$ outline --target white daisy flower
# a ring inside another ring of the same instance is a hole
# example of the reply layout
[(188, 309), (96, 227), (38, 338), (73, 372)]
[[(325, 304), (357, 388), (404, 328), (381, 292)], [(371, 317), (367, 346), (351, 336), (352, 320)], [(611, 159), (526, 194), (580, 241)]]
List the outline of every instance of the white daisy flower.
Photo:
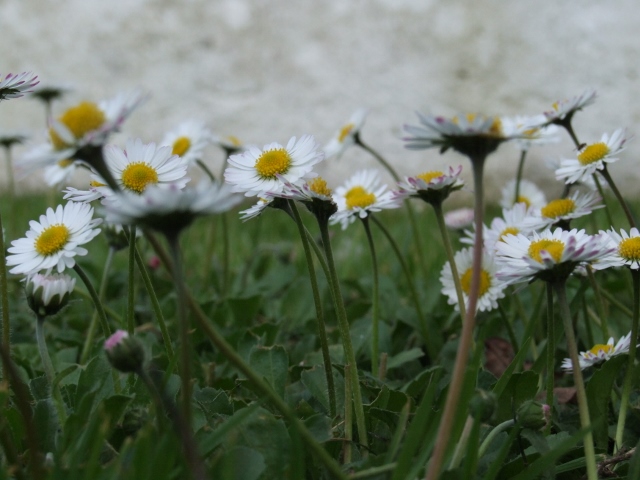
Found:
[[(496, 277), (497, 268), (493, 256), (484, 251), (482, 261), (482, 270), (480, 274), (480, 288), (478, 297), (477, 308), (480, 311), (489, 311), (498, 307), (497, 300), (504, 297), (504, 291), (506, 284), (501, 280)], [(459, 275), (461, 285), (463, 292), (464, 302), (468, 307), (469, 293), (471, 284), (473, 257), (473, 248), (466, 248), (457, 252), (454, 257), (455, 264)], [(456, 311), (459, 311), (458, 300), (450, 264), (448, 261), (441, 270), (440, 281), (442, 285), (442, 293), (448, 297), (448, 304), (455, 305)]]
[(540, 146), (552, 143), (557, 143), (560, 139), (558, 135), (558, 127), (554, 125), (539, 126), (546, 121), (545, 115), (537, 115), (533, 116), (526, 116), (504, 117), (501, 118), (503, 130), (507, 136), (514, 136), (514, 143), (517, 148), (522, 151), (527, 151), (533, 146)]
[(77, 164), (71, 159), (64, 159), (44, 168), (44, 179), (47, 184), (52, 187), (58, 187), (69, 182), (77, 168)]
[(570, 120), (574, 113), (591, 104), (596, 100), (596, 90), (590, 89), (584, 92), (580, 95), (572, 98), (554, 102), (552, 105), (552, 110), (543, 113), (548, 123), (561, 123), (566, 120)]
[(204, 148), (210, 143), (212, 136), (211, 132), (207, 129), (203, 123), (195, 121), (188, 121), (182, 123), (175, 129), (167, 133), (164, 137), (160, 145), (168, 145), (172, 147), (172, 154), (180, 157), (191, 163), (201, 159)]
[(358, 172), (346, 181), (344, 185), (337, 188), (333, 194), (333, 198), (339, 210), (329, 219), (331, 224), (341, 223), (343, 231), (349, 224), (353, 223), (357, 217), (363, 219), (373, 212), (378, 212), (384, 209), (398, 208), (402, 202), (394, 196), (393, 192), (387, 190), (387, 185), (380, 185), (378, 170), (363, 170)]
[(568, 231), (557, 228), (552, 232), (549, 228), (540, 233), (534, 232), (528, 237), (522, 234), (513, 235), (509, 234), (503, 237), (501, 242), (496, 243), (496, 262), (499, 268), (498, 277), (509, 283), (515, 283), (529, 281), (538, 278), (547, 281), (565, 278), (572, 273), (576, 266), (593, 262), (606, 257), (614, 250), (611, 246), (609, 239), (604, 235), (587, 235), (584, 230), (575, 229)]
[(407, 177), (402, 181), (398, 181), (399, 191), (394, 192), (395, 196), (401, 199), (412, 196), (421, 198), (429, 203), (433, 201), (438, 202), (444, 201), (449, 195), (453, 191), (461, 189), (464, 185), (463, 181), (459, 177), (462, 170), (462, 165), (455, 168), (450, 166), (448, 172), (438, 171), (430, 171), (411, 177)]
[(54, 273), (49, 275), (45, 275), (38, 273), (29, 275), (25, 279), (25, 290), (29, 306), (33, 311), (42, 316), (54, 315), (56, 313), (67, 304), (69, 296), (74, 290), (76, 280), (68, 275)]
[(189, 225), (196, 217), (226, 212), (242, 201), (242, 197), (233, 193), (227, 184), (207, 181), (200, 182), (197, 186), (183, 189), (179, 184), (174, 183), (161, 187), (157, 185), (150, 185), (140, 194), (130, 191), (125, 191), (106, 197), (103, 201), (107, 214), (105, 220), (109, 223), (125, 225), (142, 225), (164, 232), (174, 232), (179, 231)]
[[(171, 146), (161, 146), (157, 147), (155, 143), (145, 144), (139, 139), (133, 140), (129, 139), (124, 150), (114, 145), (109, 145), (104, 148), (105, 161), (116, 183), (122, 191), (137, 194), (143, 193), (148, 186), (153, 185), (163, 188), (169, 186), (183, 188), (190, 179), (186, 176), (188, 164), (187, 159), (172, 154)], [(112, 195), (113, 191), (99, 175), (92, 174), (91, 190), (87, 191), (82, 191), (71, 188), (65, 190), (65, 199), (71, 199), (75, 201), (89, 201)]]
[[(614, 338), (610, 337), (607, 344), (598, 344), (593, 346), (590, 350), (580, 353), (578, 358), (580, 369), (584, 370), (597, 364), (608, 360), (617, 355), (628, 353), (631, 341), (630, 337), (631, 331), (625, 336), (621, 337), (618, 342), (614, 345)], [(572, 362), (570, 358), (565, 358), (562, 363), (561, 368), (568, 372), (573, 372), (573, 367)]]
[(590, 144), (582, 148), (575, 159), (563, 159), (555, 173), (556, 179), (565, 181), (566, 185), (584, 181), (586, 178), (591, 179), (591, 176), (599, 170), (603, 170), (606, 163), (612, 163), (618, 160), (615, 156), (624, 149), (626, 138), (624, 129), (618, 129), (610, 136), (606, 133), (601, 137), (601, 141), (596, 143)]
[(600, 234), (606, 234), (611, 239), (612, 245), (615, 249), (612, 255), (607, 259), (597, 263), (599, 268), (620, 267), (625, 265), (634, 270), (640, 269), (640, 231), (634, 226), (628, 233), (621, 229), (619, 234), (614, 230), (604, 231), (600, 231)]
[(367, 116), (369, 112), (368, 109), (361, 108), (352, 114), (347, 124), (340, 128), (323, 149), (327, 158), (335, 156), (339, 159), (347, 148), (355, 144), (356, 138), (364, 124)]
[(26, 237), (13, 241), (6, 260), (8, 266), (15, 266), (9, 273), (26, 275), (44, 270), (49, 273), (55, 268), (59, 274), (66, 268), (72, 268), (75, 264), (75, 255), (82, 256), (88, 253), (86, 249), (79, 246), (91, 241), (100, 231), (97, 227), (103, 219), (93, 219), (93, 208), (86, 204), (72, 202), (68, 202), (65, 206), (59, 205), (55, 211), (51, 208), (47, 209), (46, 215), (41, 215), (38, 222), (30, 221), (30, 230), (26, 232)]
[(239, 212), (241, 216), (240, 219), (244, 222), (248, 220), (256, 217), (260, 215), (264, 210), (266, 208), (270, 206), (274, 200), (274, 197), (268, 195), (264, 195), (264, 197), (258, 199), (257, 203), (248, 209)]
[(600, 204), (601, 198), (596, 192), (582, 193), (578, 191), (574, 191), (571, 197), (553, 200), (539, 209), (530, 209), (531, 215), (524, 221), (524, 226), (532, 230), (536, 230), (546, 228), (562, 221), (566, 222), (589, 214), (595, 209), (604, 207)]
[(444, 219), (445, 225), (449, 228), (453, 230), (461, 230), (469, 226), (473, 223), (474, 219), (475, 213), (473, 208), (464, 207), (458, 209), (452, 210), (444, 214)]
[(315, 176), (311, 171), (314, 165), (323, 160), (324, 155), (311, 135), (304, 135), (298, 140), (293, 136), (285, 147), (275, 142), (264, 146), (262, 150), (255, 146), (251, 146), (243, 153), (230, 156), (228, 160), (229, 165), (224, 172), (225, 181), (231, 185), (234, 192), (245, 192), (245, 196), (254, 196), (269, 192), (279, 193), (283, 187), (282, 178), (293, 183), (302, 178), (309, 178)]
[(10, 73), (4, 76), (0, 75), (0, 101), (9, 99), (22, 97), (26, 93), (31, 92), (28, 89), (33, 87), (38, 84), (37, 77), (30, 72), (25, 72), (15, 75)]
[(543, 191), (536, 186), (536, 184), (528, 180), (523, 179), (521, 180), (517, 202), (515, 202), (516, 179), (512, 179), (506, 183), (502, 190), (502, 194), (500, 202), (500, 207), (509, 209), (514, 206), (515, 203), (524, 203), (529, 208), (540, 208), (547, 204), (546, 196)]
[(502, 210), (503, 216), (494, 218), (488, 228), (485, 228), (483, 237), (485, 248), (491, 252), (495, 251), (496, 244), (502, 241), (505, 236), (509, 234), (516, 235), (520, 233), (524, 235), (530, 234), (531, 230), (525, 226), (525, 220), (528, 216), (528, 209), (524, 203), (518, 203), (511, 208)]
[(323, 178), (316, 177), (300, 185), (290, 183), (283, 179), (284, 187), (282, 192), (271, 196), (300, 201), (306, 208), (320, 220), (326, 221), (336, 212), (338, 208), (333, 198), (332, 192)]
[(221, 136), (215, 135), (211, 135), (210, 140), (213, 143), (217, 145), (225, 151), (229, 155), (233, 153), (240, 152), (245, 150), (245, 146), (243, 142), (237, 137), (232, 135)]

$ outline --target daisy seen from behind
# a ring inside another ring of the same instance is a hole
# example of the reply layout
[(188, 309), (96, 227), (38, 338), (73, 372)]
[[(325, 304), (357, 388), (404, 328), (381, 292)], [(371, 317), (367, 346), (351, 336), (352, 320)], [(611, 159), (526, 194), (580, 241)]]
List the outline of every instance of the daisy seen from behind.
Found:
[[(615, 356), (629, 352), (631, 340), (631, 331), (627, 335), (623, 336), (614, 345), (614, 338), (611, 336), (606, 344), (597, 344), (587, 351), (581, 352), (578, 357), (580, 369), (583, 370), (608, 360)], [(561, 368), (568, 372), (573, 372), (573, 367), (572, 362), (570, 358), (565, 358), (562, 363)]]
[(255, 146), (250, 146), (242, 153), (230, 156), (228, 160), (229, 165), (224, 172), (225, 181), (230, 184), (234, 192), (244, 192), (245, 196), (257, 196), (266, 192), (277, 193), (281, 192), (284, 184), (281, 179), (294, 183), (300, 179), (316, 176), (312, 172), (313, 166), (323, 160), (324, 155), (312, 135), (304, 135), (299, 139), (292, 137), (285, 147), (276, 142), (266, 145), (261, 149)]
[(22, 97), (26, 93), (31, 92), (28, 89), (33, 87), (39, 83), (37, 79), (38, 77), (30, 72), (23, 72), (16, 75), (9, 73), (4, 76), (0, 75), (0, 101), (10, 99)]
[(567, 99), (554, 102), (551, 110), (544, 112), (544, 116), (546, 117), (547, 123), (562, 124), (565, 122), (570, 122), (573, 115), (578, 111), (595, 102), (596, 96), (596, 91), (592, 89), (588, 89), (580, 95)]
[(369, 112), (368, 109), (360, 108), (352, 114), (348, 122), (337, 131), (332, 139), (325, 145), (323, 149), (327, 158), (335, 156), (339, 159), (345, 151), (351, 146), (355, 144), (360, 131), (364, 124), (367, 116)]
[(399, 191), (395, 192), (396, 197), (403, 199), (409, 196), (421, 198), (428, 203), (438, 202), (442, 202), (448, 197), (451, 192), (461, 189), (465, 183), (459, 178), (462, 171), (461, 165), (456, 168), (450, 167), (447, 172), (439, 171), (430, 171), (411, 177), (407, 177), (402, 181), (398, 182)]
[(27, 275), (41, 271), (49, 273), (54, 269), (61, 274), (65, 268), (71, 268), (75, 266), (75, 256), (85, 256), (88, 252), (82, 245), (92, 240), (101, 231), (97, 227), (103, 220), (92, 218), (94, 211), (92, 207), (86, 204), (69, 202), (63, 206), (59, 204), (55, 211), (51, 208), (47, 209), (46, 214), (40, 216), (39, 221), (30, 221), (30, 230), (26, 232), (26, 237), (13, 241), (6, 260), (8, 266), (14, 266), (10, 273)]
[(380, 184), (379, 174), (378, 170), (363, 170), (356, 173), (341, 186), (335, 189), (332, 197), (338, 208), (337, 212), (330, 218), (330, 224), (340, 223), (343, 230), (345, 229), (358, 218), (363, 219), (373, 212), (378, 212), (384, 209), (398, 208), (402, 203), (392, 192), (387, 190), (387, 186)]

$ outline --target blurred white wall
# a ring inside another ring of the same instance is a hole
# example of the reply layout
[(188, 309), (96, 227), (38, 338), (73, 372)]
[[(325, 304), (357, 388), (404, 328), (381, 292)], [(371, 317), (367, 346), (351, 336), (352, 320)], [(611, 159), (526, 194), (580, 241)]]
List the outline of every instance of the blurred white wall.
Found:
[[(69, 84), (75, 90), (54, 108), (54, 114), (84, 99), (97, 101), (140, 86), (153, 97), (128, 120), (113, 142), (122, 144), (129, 135), (155, 142), (184, 119), (203, 119), (215, 133), (236, 135), (248, 143), (286, 142), (291, 136), (312, 133), (323, 145), (358, 107), (368, 107), (371, 112), (362, 133), (363, 140), (379, 150), (404, 175), (462, 163), (469, 174), (468, 160), (451, 151), (440, 157), (437, 151), (406, 151), (401, 140), (403, 123), (416, 123), (415, 111), (448, 114), (471, 112), (506, 115), (542, 113), (555, 100), (577, 95), (590, 86), (598, 90), (598, 101), (576, 116), (575, 127), (582, 141), (598, 141), (601, 134), (625, 126), (632, 135), (639, 131), (640, 113), (638, 71), (640, 11), (632, 0), (605, 2), (590, 0), (556, 2), (432, 0), (271, 0), (109, 0), (0, 0), (0, 74), (30, 70), (38, 74), (43, 84)], [(0, 129), (31, 130), (33, 144), (44, 140), (44, 110), (34, 99), (24, 98), (0, 103)], [(544, 160), (573, 155), (572, 144), (563, 134), (562, 143), (532, 150), (524, 175), (542, 183), (552, 195), (561, 191)], [(496, 199), (498, 186), (515, 174), (518, 156), (514, 147), (505, 144), (488, 163), (489, 198)], [(325, 162), (319, 170), (335, 185), (356, 169), (378, 165), (365, 153), (352, 148), (341, 159)], [(625, 193), (637, 196), (639, 141), (631, 140), (620, 161), (610, 168)], [(204, 161), (217, 168), (223, 160), (222, 152), (211, 146)]]

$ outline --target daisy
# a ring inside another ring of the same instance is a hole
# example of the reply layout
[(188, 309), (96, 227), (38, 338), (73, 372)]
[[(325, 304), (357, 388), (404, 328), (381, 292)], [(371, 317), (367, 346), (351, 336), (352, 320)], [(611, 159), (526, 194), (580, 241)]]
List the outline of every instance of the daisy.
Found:
[(621, 229), (619, 235), (615, 230), (603, 231), (599, 233), (608, 235), (611, 240), (612, 244), (615, 249), (614, 252), (607, 261), (597, 262), (601, 268), (627, 266), (633, 270), (640, 270), (640, 233), (638, 229), (634, 227), (628, 233)]
[(466, 207), (452, 210), (444, 214), (444, 219), (445, 225), (449, 228), (453, 230), (461, 230), (469, 226), (473, 223), (475, 214), (474, 209)]
[(589, 214), (595, 209), (604, 207), (598, 204), (601, 200), (600, 196), (594, 192), (590, 192), (584, 194), (578, 191), (574, 191), (570, 198), (555, 199), (539, 209), (532, 209), (530, 217), (524, 222), (524, 226), (532, 230), (547, 228), (559, 222), (569, 222), (573, 219), (581, 217)]
[(53, 100), (57, 100), (61, 98), (61, 97), (72, 89), (67, 85), (57, 85), (49, 84), (47, 85), (41, 85), (34, 89), (31, 96), (33, 98), (35, 98), (47, 104), (51, 103)]
[(44, 317), (45, 316), (53, 315), (67, 304), (69, 296), (74, 289), (76, 280), (65, 274), (55, 274), (45, 275), (38, 273), (29, 275), (25, 279), (25, 290), (28, 303), (31, 309), (37, 314)]
[(79, 246), (91, 241), (100, 231), (97, 227), (103, 219), (93, 219), (93, 208), (86, 204), (69, 202), (65, 206), (59, 205), (55, 211), (51, 208), (47, 209), (46, 214), (40, 216), (39, 222), (30, 221), (30, 230), (26, 232), (26, 237), (13, 241), (6, 260), (8, 266), (15, 266), (9, 273), (26, 275), (44, 270), (49, 273), (55, 268), (59, 274), (66, 268), (72, 268), (75, 264), (75, 255), (82, 256), (88, 253), (86, 249)]
[(330, 219), (331, 224), (341, 223), (343, 231), (349, 224), (353, 223), (357, 217), (364, 219), (371, 213), (387, 209), (397, 208), (402, 204), (391, 191), (387, 191), (387, 185), (380, 185), (378, 170), (364, 170), (356, 173), (341, 186), (336, 189), (333, 198), (339, 210)]
[[(618, 342), (614, 345), (614, 338), (610, 337), (607, 344), (597, 344), (587, 351), (581, 352), (578, 357), (580, 369), (584, 370), (597, 364), (608, 360), (617, 355), (628, 353), (631, 341), (631, 332), (625, 336), (621, 337)], [(572, 362), (570, 358), (565, 358), (562, 363), (561, 368), (568, 372), (573, 372), (573, 367)]]
[(77, 168), (77, 163), (70, 159), (64, 159), (44, 168), (44, 179), (47, 184), (52, 187), (58, 187), (69, 182)]
[(22, 97), (26, 93), (31, 92), (28, 89), (33, 87), (38, 84), (37, 77), (30, 72), (25, 72), (15, 75), (10, 73), (5, 76), (0, 75), (0, 101), (9, 99)]
[(243, 153), (230, 156), (228, 160), (229, 165), (224, 172), (225, 181), (231, 185), (234, 192), (245, 192), (245, 196), (255, 196), (267, 192), (279, 193), (283, 187), (282, 178), (293, 183), (302, 178), (306, 178), (316, 176), (311, 171), (314, 165), (323, 160), (324, 155), (311, 135), (304, 135), (298, 141), (295, 136), (291, 138), (285, 147), (275, 142), (264, 146), (262, 150), (255, 146), (251, 146)]
[(429, 203), (434, 202), (442, 202), (448, 197), (450, 193), (463, 187), (464, 183), (459, 177), (462, 170), (462, 165), (456, 168), (450, 167), (448, 172), (436, 171), (430, 171), (411, 177), (405, 177), (404, 181), (398, 181), (399, 190), (393, 194), (402, 200), (408, 196), (419, 197)]
[(166, 233), (178, 232), (190, 224), (196, 217), (225, 212), (231, 209), (241, 201), (242, 197), (234, 194), (227, 185), (219, 182), (202, 181), (196, 186), (182, 190), (180, 185), (175, 183), (170, 184), (163, 188), (157, 185), (151, 185), (140, 194), (129, 191), (121, 192), (108, 197), (102, 200), (107, 212), (106, 221), (110, 223), (126, 225), (142, 225)]
[(503, 208), (509, 208), (513, 207), (515, 203), (524, 203), (527, 207), (540, 208), (544, 206), (547, 202), (545, 194), (536, 185), (536, 184), (528, 180), (521, 180), (517, 202), (514, 202), (515, 198), (516, 184), (516, 179), (512, 179), (503, 187), (500, 205)]
[(221, 148), (226, 152), (228, 156), (234, 153), (240, 152), (245, 150), (245, 147), (242, 141), (237, 137), (232, 135), (220, 136), (215, 135), (211, 135), (210, 140), (213, 143), (217, 145)]
[[(483, 236), (485, 249), (490, 252), (494, 252), (497, 243), (503, 241), (504, 237), (509, 234), (515, 235), (519, 233), (526, 235), (532, 231), (525, 226), (525, 221), (528, 217), (528, 209), (524, 203), (517, 203), (512, 209), (502, 209), (503, 217), (497, 217), (492, 220), (489, 227), (485, 227)], [(475, 240), (475, 232), (466, 231), (467, 236), (460, 240), (464, 243), (473, 244)]]
[[(109, 145), (104, 148), (104, 157), (110, 172), (116, 183), (122, 191), (141, 195), (149, 185), (155, 185), (159, 187), (176, 186), (182, 189), (190, 179), (186, 175), (188, 165), (186, 159), (172, 154), (170, 146), (161, 146), (157, 147), (155, 143), (145, 144), (139, 139), (133, 140), (129, 139), (124, 150), (114, 145)], [(87, 191), (82, 191), (71, 188), (66, 189), (65, 199), (71, 199), (75, 201), (89, 201), (112, 195), (113, 191), (100, 176), (92, 173), (91, 189)]]
[(604, 169), (607, 163), (612, 163), (618, 160), (615, 156), (624, 149), (626, 138), (624, 129), (618, 129), (610, 136), (605, 133), (601, 138), (600, 142), (587, 145), (582, 148), (575, 159), (562, 159), (560, 166), (555, 172), (557, 180), (564, 180), (566, 184), (570, 184), (583, 181), (587, 178), (590, 178), (596, 171)]
[(359, 133), (365, 122), (367, 116), (369, 112), (368, 109), (362, 108), (352, 114), (347, 124), (340, 128), (324, 148), (325, 155), (327, 158), (335, 156), (340, 158), (346, 149), (355, 144)]
[[(496, 277), (497, 268), (493, 256), (486, 252), (483, 252), (482, 265), (482, 270), (480, 276), (480, 287), (477, 306), (478, 311), (489, 311), (498, 307), (497, 300), (504, 297), (504, 291), (506, 284), (501, 280)], [(455, 265), (460, 277), (465, 305), (468, 305), (468, 297), (471, 283), (473, 256), (473, 248), (466, 248), (457, 252), (454, 258)], [(442, 293), (448, 297), (448, 304), (455, 305), (456, 311), (459, 311), (457, 296), (450, 264), (448, 261), (441, 270), (440, 279), (442, 286)]]
[(211, 132), (207, 129), (203, 123), (195, 121), (188, 121), (181, 124), (174, 130), (167, 133), (160, 144), (163, 145), (168, 145), (172, 147), (172, 154), (180, 157), (191, 163), (201, 159), (203, 150), (211, 140)]
[(23, 132), (13, 131), (2, 131), (0, 134), (0, 146), (9, 149), (15, 145), (19, 145), (23, 143), (28, 138), (27, 134)]
[(529, 281), (538, 278), (547, 281), (562, 280), (572, 273), (576, 266), (593, 262), (606, 257), (614, 250), (611, 246), (609, 239), (604, 235), (587, 235), (584, 230), (573, 229), (569, 231), (558, 228), (552, 232), (549, 228), (540, 233), (534, 232), (529, 236), (507, 234), (501, 241), (496, 243), (496, 261), (499, 268), (498, 277), (509, 283), (515, 283)]
[(543, 114), (534, 116), (526, 116), (502, 117), (501, 119), (503, 130), (507, 136), (514, 136), (514, 143), (520, 151), (527, 151), (533, 146), (539, 146), (558, 142), (559, 138), (557, 135), (558, 127), (554, 125), (541, 126), (546, 120)]
[(556, 101), (552, 105), (552, 110), (543, 113), (546, 118), (548, 124), (560, 124), (566, 121), (570, 121), (574, 113), (591, 104), (596, 100), (596, 90), (590, 89), (584, 92), (580, 95), (567, 100)]
[(300, 201), (306, 206), (308, 210), (318, 218), (329, 219), (337, 210), (337, 206), (333, 199), (332, 192), (324, 178), (316, 177), (300, 185), (293, 184), (285, 180), (283, 191), (279, 194), (273, 196)]
[(248, 209), (239, 212), (241, 216), (240, 219), (244, 222), (248, 220), (256, 217), (260, 215), (264, 210), (266, 208), (270, 206), (274, 200), (274, 197), (268, 195), (264, 195), (263, 197), (259, 198), (257, 203)]

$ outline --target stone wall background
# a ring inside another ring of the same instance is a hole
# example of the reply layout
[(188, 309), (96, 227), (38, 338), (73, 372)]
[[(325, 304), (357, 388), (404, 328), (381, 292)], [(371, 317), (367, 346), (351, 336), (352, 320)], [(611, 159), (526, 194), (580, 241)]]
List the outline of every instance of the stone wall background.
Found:
[[(416, 123), (415, 112), (451, 114), (462, 112), (511, 115), (541, 113), (555, 100), (575, 96), (590, 87), (597, 89), (599, 100), (576, 117), (575, 126), (582, 141), (598, 141), (601, 134), (625, 126), (632, 135), (639, 131), (640, 113), (638, 71), (640, 11), (632, 0), (605, 2), (591, 0), (554, 2), (434, 0), (271, 0), (109, 0), (0, 0), (0, 74), (30, 70), (38, 74), (43, 84), (69, 84), (75, 90), (53, 109), (55, 113), (84, 99), (97, 101), (138, 86), (151, 93), (151, 99), (130, 118), (113, 142), (122, 144), (128, 136), (139, 136), (145, 141), (159, 141), (165, 132), (187, 118), (203, 120), (219, 135), (232, 134), (258, 146), (311, 132), (323, 145), (359, 106), (371, 111), (361, 136), (363, 140), (379, 150), (404, 175), (462, 163), (469, 174), (467, 160), (451, 151), (442, 156), (435, 151), (406, 151), (401, 141), (403, 123)], [(44, 113), (40, 103), (26, 97), (0, 104), (0, 129), (33, 130), (33, 144), (44, 139)], [(524, 175), (543, 184), (550, 194), (558, 194), (562, 187), (554, 182), (544, 160), (572, 154), (572, 144), (564, 134), (560, 144), (532, 149)], [(515, 174), (518, 153), (507, 144), (488, 162), (489, 198), (496, 199), (501, 185)], [(351, 148), (340, 160), (325, 162), (319, 170), (335, 185), (358, 168), (378, 166), (366, 153)], [(625, 193), (637, 196), (639, 146), (637, 140), (631, 140), (621, 160), (610, 169)], [(224, 159), (221, 151), (211, 146), (204, 161), (217, 169)], [(28, 185), (40, 185), (32, 177)], [(471, 195), (460, 199), (470, 204)]]

